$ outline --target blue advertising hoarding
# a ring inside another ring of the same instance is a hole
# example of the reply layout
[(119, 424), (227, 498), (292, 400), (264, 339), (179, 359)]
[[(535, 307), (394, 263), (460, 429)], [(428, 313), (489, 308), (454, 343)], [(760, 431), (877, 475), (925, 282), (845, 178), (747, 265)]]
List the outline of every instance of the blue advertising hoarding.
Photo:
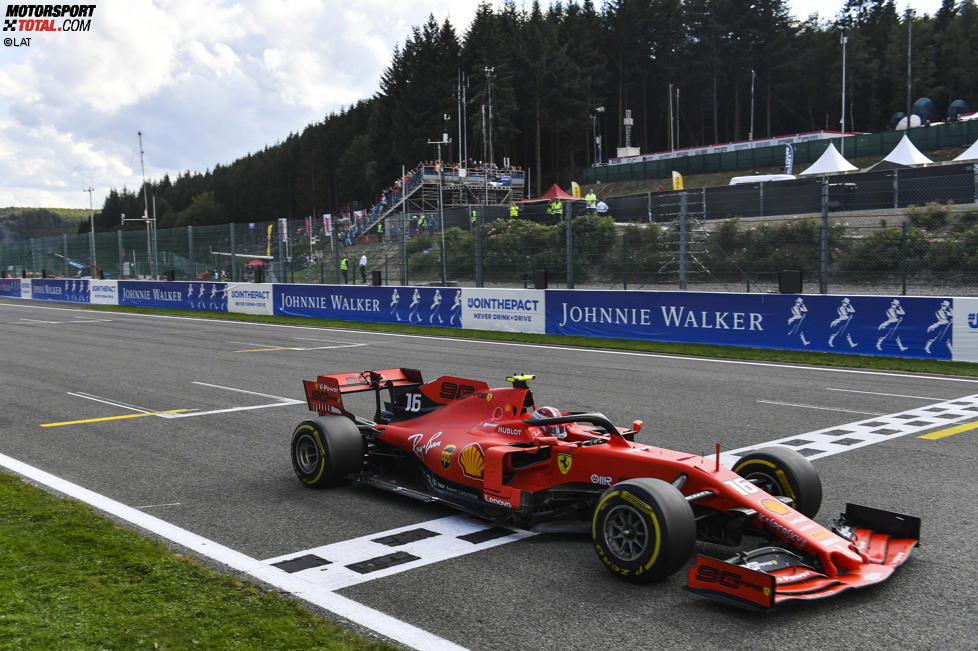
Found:
[(118, 304), (129, 306), (227, 312), (227, 284), (210, 282), (165, 282), (143, 281), (118, 281)]
[(547, 333), (577, 336), (620, 338), (873, 355), (951, 359), (951, 299), (936, 297), (915, 297), (816, 295), (551, 290), (547, 292)]
[(587, 337), (618, 338), (945, 360), (978, 361), (978, 299), (898, 296), (759, 294), (630, 291), (465, 289), (377, 286), (234, 284), (205, 282), (98, 281), (53, 279), (0, 279), (0, 296), (83, 303), (93, 303), (226, 312), (230, 308), (238, 312), (299, 316), (324, 319), (507, 330)]
[(21, 290), (21, 279), (0, 278), (0, 296), (8, 297), (21, 298), (22, 295)]
[(406, 287), (314, 285), (275, 285), (273, 290), (274, 304), (274, 314), (339, 320), (427, 325), (455, 328), (461, 328), (461, 290), (452, 288), (428, 288)]
[(90, 303), (89, 281), (82, 279), (31, 279), (32, 298), (36, 300), (48, 300), (86, 303)]

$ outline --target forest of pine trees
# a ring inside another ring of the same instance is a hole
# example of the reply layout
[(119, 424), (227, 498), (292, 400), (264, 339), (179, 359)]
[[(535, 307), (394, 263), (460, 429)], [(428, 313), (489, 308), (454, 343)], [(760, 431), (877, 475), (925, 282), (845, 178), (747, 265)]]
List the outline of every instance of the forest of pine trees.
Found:
[[(464, 76), (467, 122), (463, 136), (471, 159), (488, 160), (482, 113), (487, 99), (487, 68), (492, 67), (492, 147), (496, 164), (507, 156), (512, 164), (531, 170), (534, 193), (556, 181), (566, 187), (594, 157), (592, 128), (601, 129), (604, 159), (625, 143), (621, 119), (629, 109), (635, 121), (631, 139), (644, 152), (669, 149), (668, 85), (679, 89), (678, 147), (746, 139), (750, 125), (751, 79), (754, 70), (754, 137), (839, 128), (842, 78), (841, 35), (847, 35), (847, 130), (874, 132), (886, 129), (893, 113), (905, 110), (908, 26), (913, 32), (912, 97), (931, 97), (940, 113), (955, 99), (964, 99), (972, 109), (978, 108), (978, 7), (973, 0), (946, 0), (935, 16), (909, 15), (891, 0), (851, 0), (832, 20), (793, 20), (785, 0), (611, 0), (597, 8), (592, 0), (520, 8), (511, 0), (500, 6), (483, 4), (463, 34), (448, 21), (440, 25), (433, 19), (413, 28), (402, 46), (395, 49), (376, 94), (306, 127), (281, 142), (205, 173), (184, 173), (174, 180), (167, 176), (151, 184), (160, 228), (300, 217), (373, 204), (405, 167), (437, 157), (433, 145), (445, 129), (454, 142), (441, 153), (447, 161), (458, 160), (458, 85)], [(107, 196), (97, 226), (100, 231), (118, 228), (121, 214), (142, 215), (141, 192), (124, 188)], [(598, 122), (590, 120), (597, 106), (606, 107)]]

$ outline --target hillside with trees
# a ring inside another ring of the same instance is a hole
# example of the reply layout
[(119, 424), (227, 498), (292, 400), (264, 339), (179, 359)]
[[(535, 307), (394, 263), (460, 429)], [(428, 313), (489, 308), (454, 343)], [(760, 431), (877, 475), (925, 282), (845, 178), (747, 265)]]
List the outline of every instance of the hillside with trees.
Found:
[[(956, 98), (978, 108), (978, 8), (973, 0), (946, 0), (934, 17), (902, 13), (892, 0), (849, 0), (839, 15), (828, 21), (791, 19), (785, 0), (611, 0), (598, 11), (591, 0), (523, 9), (510, 0), (500, 7), (484, 4), (462, 34), (450, 22), (438, 23), (433, 18), (411, 30), (403, 45), (395, 49), (375, 95), (329, 115), (274, 145), (203, 173), (186, 173), (152, 182), (160, 228), (298, 217), (372, 205), (406, 166), (436, 158), (435, 147), (426, 143), (447, 131), (454, 143), (441, 154), (449, 163), (458, 159), (459, 86), (464, 89), (466, 120), (462, 134), (470, 159), (488, 160), (490, 141), (496, 164), (506, 157), (514, 164), (530, 170), (534, 194), (554, 182), (565, 184), (594, 159), (592, 129), (603, 135), (604, 157), (625, 143), (621, 118), (627, 108), (636, 120), (631, 143), (646, 152), (669, 149), (669, 84), (679, 90), (677, 147), (747, 139), (751, 121), (752, 76), (755, 137), (839, 128), (842, 78), (841, 35), (847, 35), (846, 130), (874, 132), (886, 129), (893, 113), (906, 109), (907, 38), (913, 32), (912, 96), (931, 98), (941, 113)], [(138, 189), (111, 191), (98, 218), (98, 230), (118, 229), (121, 214), (141, 216), (144, 203)], [(483, 118), (490, 90), (488, 67), (491, 71), (492, 120), (491, 137)]]

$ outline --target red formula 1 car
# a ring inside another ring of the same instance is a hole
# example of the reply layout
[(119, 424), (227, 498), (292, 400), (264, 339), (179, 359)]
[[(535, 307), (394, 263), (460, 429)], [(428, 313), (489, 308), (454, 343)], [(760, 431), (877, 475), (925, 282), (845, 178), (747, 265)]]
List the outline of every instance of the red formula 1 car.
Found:
[[(311, 487), (336, 486), (351, 479), (424, 501), (444, 503), (487, 519), (545, 531), (548, 523), (571, 520), (588, 524), (597, 555), (610, 571), (628, 580), (644, 582), (665, 578), (687, 565), (697, 540), (739, 547), (745, 535), (764, 539), (766, 544), (723, 561), (699, 555), (689, 571), (688, 589), (708, 597), (752, 609), (767, 609), (789, 599), (814, 599), (881, 582), (903, 563), (919, 541), (920, 519), (851, 504), (830, 530), (812, 520), (820, 507), (822, 492), (819, 477), (808, 459), (787, 448), (768, 447), (739, 458), (732, 470), (719, 464), (719, 458), (697, 456), (633, 442), (643, 422), (635, 421), (630, 429), (616, 427), (601, 413), (573, 413), (535, 405), (526, 374), (508, 378), (511, 387), (491, 388), (485, 382), (448, 376), (424, 384), (419, 370), (389, 369), (326, 375), (304, 383), (308, 406), (320, 416), (301, 422), (292, 434), (291, 453), (294, 470), (302, 482)], [(355, 416), (344, 408), (343, 394), (373, 391), (376, 410), (372, 420)]]

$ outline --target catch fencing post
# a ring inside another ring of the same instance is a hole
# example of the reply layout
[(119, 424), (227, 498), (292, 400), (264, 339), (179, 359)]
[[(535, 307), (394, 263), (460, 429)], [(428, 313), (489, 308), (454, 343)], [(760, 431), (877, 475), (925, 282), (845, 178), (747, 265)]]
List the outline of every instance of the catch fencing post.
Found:
[(687, 259), (687, 193), (683, 190), (680, 194), (680, 208), (679, 223), (680, 227), (679, 258), (679, 290), (686, 290), (687, 284), (687, 271), (686, 267)]
[(523, 289), (528, 289), (529, 263), (529, 258), (526, 254), (526, 242), (524, 238), (520, 238), (520, 255), (522, 262)]
[(902, 288), (901, 295), (906, 295), (907, 273), (907, 224), (905, 221), (901, 226), (902, 235), (901, 238), (901, 268)]
[(334, 254), (334, 277), (335, 284), (339, 285), (341, 272), (340, 269), (340, 249), (342, 245), (341, 240), (341, 230), (339, 226), (339, 219), (333, 220), (331, 218), (332, 238), (332, 242), (331, 242)]
[(573, 241), (572, 216), (570, 213), (571, 203), (566, 201), (563, 203), (563, 212), (566, 229), (567, 289), (574, 289), (574, 272)]
[(471, 211), (473, 218), (471, 224), (474, 237), (475, 257), (475, 286), (480, 288), (484, 287), (483, 268), (483, 255), (481, 234), (482, 212), (479, 208), (473, 206)]
[(751, 231), (747, 230), (745, 233), (745, 254), (746, 292), (750, 294), (750, 281), (751, 245)]
[(67, 234), (63, 234), (63, 276), (66, 277), (68, 276), (68, 245)]
[(192, 225), (188, 225), (187, 228), (188, 252), (189, 268), (189, 272), (191, 280), (195, 279), (197, 276), (194, 258), (194, 246)]
[(822, 211), (820, 241), (820, 276), (819, 285), (821, 294), (828, 294), (828, 231), (829, 183), (827, 178), (823, 178), (822, 193), (821, 201), (822, 205)]
[(627, 233), (622, 233), (622, 258), (623, 280), (623, 290), (627, 290), (628, 276), (627, 240)]
[(400, 197), (402, 203), (401, 220), (401, 253), (400, 257), (401, 269), (401, 286), (407, 286), (408, 282), (407, 246), (407, 230), (408, 226), (407, 215), (407, 206), (406, 197), (407, 193), (406, 182), (406, 173), (405, 166), (402, 165)]
[(229, 224), (230, 230), (230, 264), (231, 268), (230, 279), (233, 283), (236, 281), (235, 257), (236, 249), (236, 242), (235, 225), (233, 222)]

